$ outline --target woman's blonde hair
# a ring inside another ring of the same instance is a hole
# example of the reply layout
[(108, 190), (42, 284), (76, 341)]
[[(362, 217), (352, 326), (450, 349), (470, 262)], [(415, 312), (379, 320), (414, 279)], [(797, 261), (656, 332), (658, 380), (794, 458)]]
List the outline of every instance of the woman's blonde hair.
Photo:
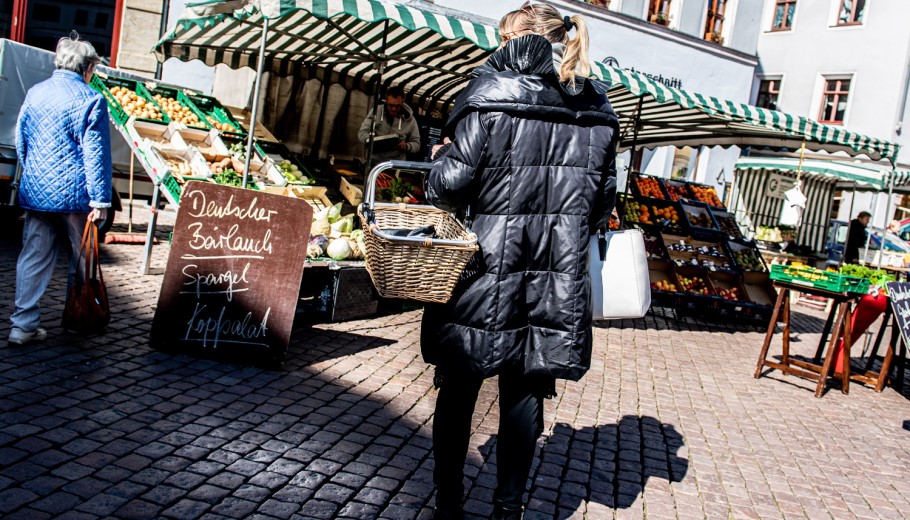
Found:
[[(563, 17), (553, 6), (546, 4), (532, 4), (528, 0), (517, 10), (507, 13), (499, 22), (499, 32), (503, 42), (515, 37), (527, 34), (537, 34), (543, 36), (552, 43), (560, 43), (566, 46), (559, 72), (560, 81), (564, 83), (574, 81), (576, 74), (587, 78), (591, 73), (588, 55), (589, 37), (586, 25), (581, 16)], [(572, 27), (576, 30), (575, 38), (569, 38), (569, 32)]]

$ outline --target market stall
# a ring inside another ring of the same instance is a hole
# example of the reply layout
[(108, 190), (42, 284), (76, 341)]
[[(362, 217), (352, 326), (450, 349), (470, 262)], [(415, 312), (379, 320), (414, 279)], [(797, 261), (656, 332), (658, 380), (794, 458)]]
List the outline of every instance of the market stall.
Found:
[[(732, 198), (735, 202), (732, 209), (741, 223), (759, 239), (770, 243), (769, 252), (781, 253), (774, 245), (783, 241), (779, 231), (775, 231), (783, 203), (783, 192), (792, 187), (800, 173), (803, 190), (808, 198), (802, 224), (793, 238), (799, 244), (817, 253), (824, 253), (832, 218), (832, 202), (836, 192), (871, 192), (884, 193), (893, 185), (893, 193), (908, 193), (908, 172), (899, 170), (891, 171), (883, 169), (874, 164), (852, 163), (841, 161), (806, 159), (800, 164), (797, 158), (777, 157), (741, 157), (736, 164)], [(848, 214), (855, 214), (852, 199), (847, 199)]]
[[(249, 65), (257, 70), (250, 120), (258, 120), (260, 83), (264, 73), (301, 78), (316, 78), (328, 85), (373, 92), (377, 97), (381, 86), (400, 85), (408, 91), (409, 100), (422, 107), (447, 107), (468, 79), (468, 72), (483, 61), (498, 44), (495, 28), (444, 15), (430, 5), (431, 11), (383, 1), (331, 3), (317, 2), (283, 2), (278, 12), (276, 2), (224, 1), (191, 5), (175, 28), (157, 47), (160, 60), (173, 55), (185, 60), (199, 59), (211, 65), (223, 63), (235, 68)], [(246, 133), (237, 120), (219, 119), (218, 101), (208, 98), (209, 113), (186, 119), (185, 124), (213, 126), (222, 147), (196, 139), (196, 143), (213, 151), (207, 158), (211, 167), (225, 169), (210, 176), (209, 181), (244, 185), (251, 176), (250, 188), (307, 199), (317, 209), (308, 246), (307, 279), (302, 294), (335, 319), (358, 317), (376, 310), (377, 298), (359, 260), (364, 248), (358, 222), (353, 217), (354, 207), (363, 200), (363, 191), (355, 178), (342, 176), (328, 179), (317, 171), (301, 180), (279, 177), (307, 170), (282, 143), (266, 142)], [(421, 181), (403, 171), (385, 175), (379, 179), (378, 201), (422, 203)], [(174, 203), (178, 202), (179, 178), (169, 174), (161, 180), (165, 195)], [(177, 101), (201, 108), (200, 95), (177, 96)], [(330, 117), (326, 102), (316, 105)], [(322, 186), (307, 186), (314, 176)], [(216, 116), (214, 124), (203, 116)], [(183, 175), (184, 180), (198, 177)]]
[[(191, 6), (175, 30), (156, 46), (160, 58), (199, 59), (209, 64), (226, 63), (233, 67), (257, 67), (259, 79), (265, 71), (278, 75), (302, 75), (378, 93), (377, 85), (400, 85), (406, 89), (415, 105), (444, 110), (467, 80), (469, 71), (484, 60), (497, 45), (496, 29), (477, 22), (408, 5), (373, 0), (348, 3), (327, 3), (300, 0), (285, 2), (213, 2)], [(735, 146), (791, 150), (800, 148), (867, 156), (875, 160), (895, 158), (897, 145), (794, 116), (667, 87), (640, 74), (597, 63), (593, 73), (611, 84), (608, 95), (621, 120), (620, 151), (661, 146)], [(660, 179), (656, 188), (668, 199), (678, 188), (689, 198), (648, 203), (649, 215), (676, 213), (678, 233), (687, 249), (696, 245), (724, 251), (724, 255), (693, 259), (700, 265), (676, 266), (684, 269), (723, 265), (736, 266), (729, 248), (754, 253), (753, 244), (731, 247), (729, 237), (741, 241), (743, 233), (717, 199), (717, 194), (706, 186), (677, 186)], [(767, 273), (733, 267), (725, 275), (684, 277), (700, 280), (717, 280), (692, 289), (711, 296), (748, 293), (750, 287), (768, 287)], [(656, 198), (639, 193), (628, 198), (630, 209), (643, 198)], [(698, 201), (698, 195), (713, 196), (709, 201)], [(734, 285), (730, 276), (743, 285), (741, 292)], [(658, 281), (672, 283), (668, 275)]]
[(671, 308), (681, 315), (732, 316), (745, 320), (765, 321), (770, 317), (775, 296), (766, 266), (754, 241), (745, 241), (733, 217), (726, 209), (713, 187), (638, 174), (631, 178), (631, 194), (621, 196), (618, 202), (619, 218), (611, 221), (611, 227), (617, 229), (621, 226), (640, 229), (644, 235), (651, 281), (653, 306)]

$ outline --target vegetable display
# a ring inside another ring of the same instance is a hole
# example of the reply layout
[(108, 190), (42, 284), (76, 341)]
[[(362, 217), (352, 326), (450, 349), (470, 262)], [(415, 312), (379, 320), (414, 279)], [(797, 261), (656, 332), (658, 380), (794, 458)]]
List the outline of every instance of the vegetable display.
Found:
[(280, 170), (286, 179), (290, 182), (300, 182), (304, 184), (314, 184), (315, 180), (303, 175), (299, 168), (289, 160), (284, 160), (279, 163), (276, 163), (276, 167)]
[(214, 128), (224, 132), (238, 132), (239, 130), (229, 123), (224, 123), (218, 122), (215, 118), (211, 116), (207, 116), (206, 121)]
[(190, 109), (175, 99), (166, 97), (159, 94), (154, 94), (153, 99), (157, 102), (172, 121), (178, 122), (188, 126), (202, 126), (197, 115)]
[(844, 275), (868, 279), (873, 286), (883, 287), (887, 282), (896, 280), (894, 276), (883, 270), (879, 269), (872, 269), (864, 266), (853, 264), (845, 264), (840, 267), (839, 273)]
[(111, 93), (124, 110), (128, 116), (135, 116), (140, 118), (164, 121), (161, 112), (152, 102), (148, 101), (140, 96), (134, 91), (125, 87), (119, 86), (115, 86), (110, 89)]
[(219, 184), (238, 187), (242, 187), (243, 182), (242, 176), (238, 172), (233, 169), (227, 169), (214, 175), (213, 180)]

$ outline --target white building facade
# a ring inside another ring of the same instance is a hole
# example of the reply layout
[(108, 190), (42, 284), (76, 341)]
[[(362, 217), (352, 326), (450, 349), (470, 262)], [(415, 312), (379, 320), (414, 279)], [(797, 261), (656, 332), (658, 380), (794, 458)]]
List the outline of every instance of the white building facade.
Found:
[[(760, 60), (753, 89), (752, 103), (836, 125), (842, 125), (852, 131), (898, 143), (902, 148), (898, 160), (898, 168), (907, 169), (910, 165), (910, 130), (908, 126), (908, 92), (910, 85), (910, 2), (903, 0), (765, 0), (762, 11), (758, 52)], [(848, 194), (841, 201), (836, 219), (848, 220), (860, 211), (877, 209), (872, 223), (880, 227), (893, 217), (887, 210), (883, 195), (876, 204), (873, 194)]]

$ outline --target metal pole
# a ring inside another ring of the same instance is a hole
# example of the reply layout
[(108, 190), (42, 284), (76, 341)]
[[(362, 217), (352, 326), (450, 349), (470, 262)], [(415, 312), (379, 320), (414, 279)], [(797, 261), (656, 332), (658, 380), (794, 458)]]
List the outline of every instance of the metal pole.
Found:
[[(874, 223), (874, 219), (876, 215), (877, 211), (878, 201), (878, 196), (881, 192), (875, 192), (872, 210), (872, 216), (869, 223)], [(867, 232), (866, 242), (863, 254), (862, 261), (865, 262), (865, 259), (868, 254), (869, 246), (871, 241), (871, 237), (872, 233), (871, 232)], [(879, 250), (879, 256), (883, 250), (884, 242), (884, 232), (882, 238), (882, 246)]]
[[(632, 182), (631, 175), (635, 160), (635, 156), (637, 149), (637, 140), (639, 131), (641, 126), (641, 122), (640, 118), (643, 105), (643, 98), (639, 98), (638, 106), (633, 121), (633, 140), (630, 149), (630, 157), (629, 164), (626, 168), (627, 173), (625, 181), (624, 190), (625, 199), (623, 204), (628, 204), (628, 195), (631, 182)], [(619, 211), (620, 229), (624, 228), (626, 211), (624, 205), (622, 213)], [(607, 218), (609, 222), (609, 216)]]
[(157, 183), (154, 187), (154, 191), (151, 204), (151, 211), (146, 240), (144, 248), (143, 259), (140, 269), (140, 274), (145, 275), (149, 275), (149, 267), (151, 254), (154, 241), (154, 236), (156, 227), (161, 190), (161, 184)]
[(378, 70), (376, 90), (374, 95), (373, 114), (371, 122), (371, 126), (368, 145), (368, 153), (366, 161), (367, 171), (370, 171), (372, 158), (376, 124), (379, 114), (378, 108), (379, 108), (380, 93), (385, 65), (386, 65), (386, 54), (385, 54), (387, 43), (388, 25), (389, 21), (385, 19), (384, 23), (382, 47), (380, 54), (380, 60), (378, 64)]
[(254, 88), (253, 103), (252, 103), (250, 120), (248, 126), (249, 131), (248, 135), (243, 176), (242, 187), (247, 188), (252, 155), (254, 152), (254, 137), (257, 119), (259, 115), (258, 107), (259, 103), (261, 86), (261, 80), (263, 73), (265, 58), (265, 53), (269, 23), (269, 18), (263, 18), (263, 24), (260, 49), (257, 68), (257, 73)]
[[(895, 167), (892, 162), (892, 170), (889, 175), (888, 190), (888, 197), (886, 201), (886, 213), (885, 211), (886, 221), (890, 221), (890, 212), (893, 193), (893, 186), (895, 173), (894, 169)], [(880, 269), (882, 265), (883, 255), (888, 225), (885, 224), (882, 235), (882, 247), (879, 256), (879, 261), (877, 267)]]

